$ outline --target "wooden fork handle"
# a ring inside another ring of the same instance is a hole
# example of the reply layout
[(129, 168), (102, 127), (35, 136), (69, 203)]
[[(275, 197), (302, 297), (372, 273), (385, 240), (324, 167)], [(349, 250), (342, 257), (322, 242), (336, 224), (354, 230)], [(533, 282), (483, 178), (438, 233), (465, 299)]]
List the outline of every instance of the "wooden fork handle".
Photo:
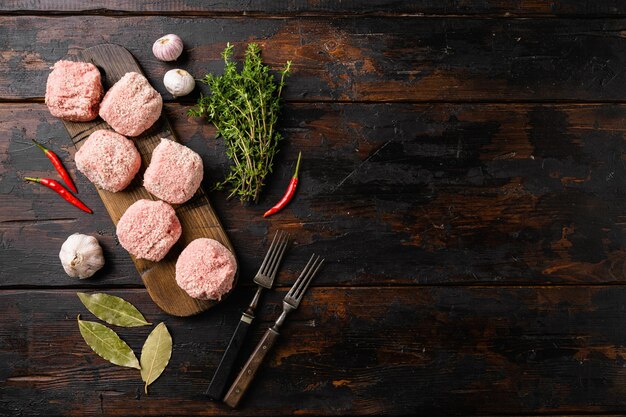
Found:
[(240, 372), (224, 398), (224, 402), (231, 407), (235, 408), (238, 404), (254, 378), (261, 364), (268, 353), (277, 340), (279, 333), (271, 328), (269, 328)]

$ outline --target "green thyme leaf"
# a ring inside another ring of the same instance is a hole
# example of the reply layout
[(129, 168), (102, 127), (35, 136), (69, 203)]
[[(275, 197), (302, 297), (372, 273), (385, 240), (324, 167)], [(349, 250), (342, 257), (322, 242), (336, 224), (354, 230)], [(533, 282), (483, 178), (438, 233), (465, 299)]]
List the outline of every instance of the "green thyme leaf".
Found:
[(172, 349), (172, 339), (164, 323), (159, 323), (154, 329), (147, 338), (143, 346), (141, 356), (141, 373), (142, 379), (145, 383), (145, 393), (148, 394), (148, 386), (159, 377), (166, 367), (171, 357)]
[(113, 330), (99, 323), (81, 320), (79, 315), (77, 319), (80, 332), (86, 343), (90, 346), (93, 351), (106, 360), (114, 364), (137, 369), (141, 369), (139, 362), (132, 350)]
[(252, 43), (247, 46), (242, 70), (238, 71), (236, 64), (232, 61), (233, 47), (229, 43), (222, 54), (225, 64), (224, 72), (219, 77), (209, 73), (201, 81), (210, 87), (211, 93), (198, 99), (197, 105), (188, 112), (190, 116), (203, 117), (215, 125), (218, 137), (222, 137), (226, 146), (226, 153), (233, 163), (229, 173), (224, 180), (216, 185), (215, 189), (226, 189), (230, 191), (229, 197), (238, 197), (242, 202), (249, 201), (257, 202), (267, 176), (272, 172), (273, 160), (278, 150), (278, 145), (283, 137), (275, 130), (281, 106), (281, 93), (284, 86), (284, 80), (292, 68), (289, 60), (280, 72), (280, 79), (277, 83), (268, 66), (263, 64), (261, 58), (261, 50), (257, 44)]
[(113, 325), (125, 327), (134, 327), (150, 325), (136, 307), (119, 297), (114, 296), (102, 293), (87, 294), (78, 292), (77, 295), (88, 310), (101, 320)]

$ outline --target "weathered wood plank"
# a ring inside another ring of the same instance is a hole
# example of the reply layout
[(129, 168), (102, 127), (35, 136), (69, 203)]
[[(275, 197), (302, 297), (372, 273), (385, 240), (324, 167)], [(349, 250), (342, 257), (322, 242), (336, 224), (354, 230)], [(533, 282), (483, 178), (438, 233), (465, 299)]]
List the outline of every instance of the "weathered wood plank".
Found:
[[(297, 247), (289, 257), (286, 274), (279, 279), (281, 285), (291, 282), (297, 272), (293, 269), (315, 251), (328, 257), (330, 273), (318, 282), (325, 285), (418, 284), (539, 284), (626, 283), (625, 222), (626, 159), (624, 142), (626, 105), (535, 105), (293, 104), (286, 105), (282, 126), (287, 139), (277, 160), (275, 172), (258, 206), (243, 207), (236, 201), (226, 201), (224, 192), (211, 192), (211, 200), (238, 254), (244, 286), (260, 263), (267, 237), (280, 227), (293, 233)], [(99, 278), (79, 283), (87, 286), (137, 285), (139, 281), (123, 249), (116, 244), (114, 229), (92, 186), (73, 168), (71, 145), (60, 123), (51, 118), (43, 104), (0, 104), (0, 134), (11, 141), (0, 141), (3, 173), (0, 179), (0, 227), (3, 249), (0, 253), (0, 285), (71, 285), (55, 257), (64, 238), (73, 232), (98, 233), (114, 265)], [(186, 119), (186, 107), (170, 104), (165, 111), (180, 139), (203, 156), (206, 169), (206, 190), (227, 171), (228, 161), (212, 127), (202, 121)], [(52, 175), (48, 161), (36, 148), (23, 150), (32, 136), (47, 141), (66, 159), (84, 200), (97, 212), (92, 217), (74, 209), (48, 190), (19, 180), (23, 175)], [(260, 221), (263, 212), (280, 198), (292, 173), (293, 163), (299, 150), (303, 152), (301, 181), (295, 201), (279, 215)]]
[(0, 11), (11, 13), (40, 12), (69, 13), (164, 13), (182, 15), (195, 14), (252, 13), (275, 14), (308, 14), (331, 13), (356, 14), (401, 14), (474, 15), (495, 14), (509, 16), (543, 15), (610, 16), (626, 16), (626, 6), (618, 0), (591, 2), (584, 0), (552, 1), (538, 0), (526, 0), (522, 2), (515, 0), (465, 1), (451, 0), (415, 0), (411, 1), (381, 0), (358, 1), (310, 0), (256, 0), (252, 2), (241, 0), (221, 0), (208, 2), (200, 0), (170, 0), (154, 2), (139, 2), (131, 0), (100, 0), (87, 2), (76, 0), (8, 0), (0, 3)]
[[(275, 350), (258, 375), (238, 413), (208, 401), (203, 394), (251, 290), (239, 290), (227, 303), (197, 317), (178, 319), (162, 315), (142, 289), (114, 292), (136, 304), (154, 324), (165, 320), (173, 335), (174, 351), (170, 365), (146, 398), (137, 370), (114, 367), (95, 355), (83, 342), (75, 324), (79, 312), (85, 320), (94, 320), (71, 291), (0, 291), (0, 304), (6, 307), (0, 317), (0, 413), (7, 415), (193, 415), (379, 414), (396, 415), (509, 414), (595, 413), (626, 412), (625, 380), (626, 334), (621, 330), (626, 317), (623, 307), (626, 289), (621, 286), (587, 288), (466, 288), (448, 287), (426, 288), (313, 288), (298, 311), (291, 315)], [(258, 316), (260, 320), (246, 348), (251, 350), (265, 328), (279, 313), (282, 290), (267, 293)], [(135, 351), (139, 351), (150, 328), (116, 329)]]
[[(277, 69), (288, 60), (294, 60), (294, 72), (285, 91), (286, 99), (302, 101), (330, 100), (356, 101), (451, 101), (626, 100), (626, 50), (623, 46), (624, 20), (537, 19), (387, 18), (350, 18), (330, 19), (326, 17), (280, 18), (232, 18), (112, 17), (90, 16), (50, 17), (17, 16), (0, 18), (0, 37), (5, 40), (0, 45), (0, 99), (42, 98), (50, 64), (79, 48), (86, 48), (103, 42), (116, 43), (126, 47), (136, 56), (153, 84), (163, 93), (162, 76), (175, 65), (183, 67), (199, 78), (207, 72), (220, 72), (224, 66), (219, 55), (227, 41), (236, 44), (238, 57), (242, 54), (244, 44), (255, 40), (262, 44), (265, 60)], [(186, 55), (176, 64), (159, 63), (151, 54), (151, 45), (160, 35), (177, 32), (187, 44)]]

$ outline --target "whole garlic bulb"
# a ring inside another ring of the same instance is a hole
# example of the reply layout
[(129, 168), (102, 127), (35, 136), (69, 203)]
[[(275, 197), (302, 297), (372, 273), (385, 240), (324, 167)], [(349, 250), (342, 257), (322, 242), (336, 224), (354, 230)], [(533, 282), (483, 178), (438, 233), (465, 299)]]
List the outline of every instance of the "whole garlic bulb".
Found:
[(103, 251), (95, 237), (82, 234), (76, 233), (69, 236), (62, 246), (59, 255), (60, 259), (65, 271), (70, 277), (83, 279), (91, 277), (97, 271), (103, 267), (104, 263)]
[(186, 71), (182, 69), (175, 69), (167, 72), (164, 77), (163, 81), (166, 88), (174, 97), (183, 96), (188, 94), (192, 92), (195, 87), (195, 81), (193, 77)]
[(158, 59), (162, 61), (173, 61), (177, 59), (181, 54), (183, 50), (183, 43), (181, 38), (176, 35), (172, 34), (168, 34), (160, 38), (154, 43), (152, 48), (154, 56)]

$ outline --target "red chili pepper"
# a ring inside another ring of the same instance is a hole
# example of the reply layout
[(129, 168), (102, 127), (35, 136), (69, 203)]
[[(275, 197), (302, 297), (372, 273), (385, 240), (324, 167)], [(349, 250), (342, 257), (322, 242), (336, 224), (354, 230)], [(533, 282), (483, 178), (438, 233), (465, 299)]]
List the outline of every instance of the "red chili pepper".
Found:
[(71, 194), (68, 190), (59, 183), (53, 179), (47, 178), (41, 178), (25, 177), (24, 179), (27, 181), (36, 182), (42, 184), (55, 191), (62, 197), (67, 201), (82, 210), (88, 213), (92, 214), (94, 212), (89, 208), (77, 198)]
[(53, 165), (63, 180), (67, 185), (74, 193), (78, 193), (78, 191), (66, 169), (64, 167), (59, 157), (55, 153), (36, 141), (37, 140), (31, 139), (45, 154), (50, 160)]
[(263, 217), (267, 217), (279, 211), (286, 206), (293, 197), (295, 193), (298, 182), (298, 174), (301, 156), (301, 152), (300, 151), (298, 158), (294, 174), (283, 197), (282, 197), (278, 203), (266, 212), (265, 212)]

